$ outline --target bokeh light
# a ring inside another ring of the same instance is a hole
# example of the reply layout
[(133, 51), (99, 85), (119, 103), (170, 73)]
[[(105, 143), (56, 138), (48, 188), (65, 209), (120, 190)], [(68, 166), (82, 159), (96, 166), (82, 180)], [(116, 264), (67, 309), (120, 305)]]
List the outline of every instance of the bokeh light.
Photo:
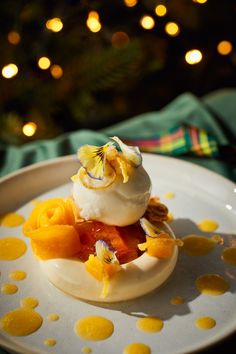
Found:
[(46, 24), (46, 28), (49, 30), (54, 31), (52, 32), (57, 32), (61, 31), (63, 27), (63, 23), (61, 19), (57, 17), (47, 20)]
[(199, 63), (202, 59), (202, 54), (200, 50), (196, 49), (193, 49), (189, 51), (185, 54), (185, 59), (188, 64), (193, 65)]
[(194, 0), (192, 1), (199, 4), (203, 4), (207, 2), (207, 0)]
[(140, 21), (141, 26), (145, 29), (148, 30), (152, 29), (155, 25), (155, 21), (154, 20), (151, 16), (147, 15), (146, 15), (142, 17)]
[(217, 50), (219, 54), (223, 55), (227, 55), (231, 53), (233, 48), (232, 43), (230, 41), (224, 40), (220, 42), (219, 42), (217, 46)]
[(99, 18), (99, 14), (95, 11), (90, 11), (87, 19), (86, 24), (90, 31), (96, 33), (100, 31), (102, 26), (101, 25)]
[(58, 79), (62, 77), (63, 75), (63, 70), (61, 66), (56, 64), (55, 64), (51, 66), (50, 71), (51, 75), (56, 79)]
[(160, 16), (161, 17), (165, 16), (167, 13), (167, 9), (165, 5), (161, 4), (160, 4), (155, 7), (155, 11), (156, 15)]
[(19, 33), (15, 31), (10, 31), (8, 34), (7, 38), (8, 38), (9, 43), (13, 44), (14, 45), (20, 44), (19, 43), (21, 39), (21, 37)]
[(136, 0), (124, 0), (125, 5), (128, 7), (135, 7), (133, 6), (137, 5), (138, 1)]
[(45, 57), (41, 57), (40, 59), (39, 57), (38, 64), (39, 68), (43, 70), (45, 70), (49, 68), (51, 64), (51, 62), (49, 58)]
[(165, 32), (169, 35), (173, 37), (177, 36), (180, 32), (180, 29), (177, 23), (173, 22), (168, 22), (165, 26)]
[(124, 32), (115, 32), (112, 36), (111, 40), (112, 44), (113, 47), (116, 48), (120, 49), (126, 47), (128, 44), (130, 40), (129, 41), (129, 36)]
[(9, 79), (17, 75), (18, 71), (18, 67), (15, 64), (11, 63), (7, 65), (2, 68), (2, 76), (7, 79)]
[(36, 123), (32, 122), (29, 122), (23, 125), (25, 126), (22, 127), (22, 131), (25, 136), (29, 137), (33, 136), (36, 132), (37, 131), (37, 127)]

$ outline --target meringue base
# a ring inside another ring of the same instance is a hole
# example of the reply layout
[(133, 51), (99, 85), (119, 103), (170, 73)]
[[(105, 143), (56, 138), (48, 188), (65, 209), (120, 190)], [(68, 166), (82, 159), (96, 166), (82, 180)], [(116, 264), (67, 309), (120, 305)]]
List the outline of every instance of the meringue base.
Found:
[[(139, 257), (128, 263), (121, 265), (121, 270), (112, 277), (109, 281), (109, 289), (106, 297), (101, 297), (103, 287), (103, 283), (95, 279), (90, 273), (86, 271), (84, 263), (76, 259), (52, 259), (40, 262), (43, 270), (52, 284), (64, 292), (82, 300), (101, 302), (115, 302), (124, 301), (136, 298), (146, 294), (159, 287), (169, 278), (175, 267), (178, 256), (178, 246), (174, 246), (174, 250), (172, 256), (165, 260), (161, 260), (155, 257), (149, 256), (146, 251)], [(167, 224), (163, 223), (163, 229), (167, 230), (170, 235), (175, 238), (174, 234)]]

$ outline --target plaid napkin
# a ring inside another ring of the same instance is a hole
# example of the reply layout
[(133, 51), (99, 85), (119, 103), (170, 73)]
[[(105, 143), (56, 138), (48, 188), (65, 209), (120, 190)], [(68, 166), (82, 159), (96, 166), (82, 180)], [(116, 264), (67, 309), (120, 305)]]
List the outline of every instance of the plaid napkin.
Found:
[(192, 126), (183, 125), (181, 126), (176, 126), (164, 132), (155, 134), (154, 136), (148, 139), (124, 139), (127, 144), (135, 145), (139, 147), (141, 151), (146, 152), (157, 153), (166, 155), (177, 156), (188, 154), (197, 156), (208, 157), (214, 157), (214, 158), (219, 156), (219, 151), (218, 144), (214, 138), (204, 129), (200, 129), (196, 127)]

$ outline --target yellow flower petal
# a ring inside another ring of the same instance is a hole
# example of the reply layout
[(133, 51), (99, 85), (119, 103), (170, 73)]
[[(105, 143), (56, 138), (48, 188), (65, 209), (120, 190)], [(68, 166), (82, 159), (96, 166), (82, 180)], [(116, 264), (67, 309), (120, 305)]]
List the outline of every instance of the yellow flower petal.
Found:
[(142, 157), (139, 148), (136, 146), (129, 146), (122, 142), (118, 137), (115, 136), (111, 138), (113, 140), (118, 144), (123, 154), (127, 159), (129, 161), (136, 167), (140, 166), (142, 163)]
[(85, 145), (80, 148), (78, 152), (78, 158), (81, 163), (81, 164), (86, 170), (88, 174), (91, 178), (100, 179), (104, 178), (104, 169), (106, 157), (106, 154), (107, 150), (111, 143), (109, 143), (100, 147), (91, 145)]

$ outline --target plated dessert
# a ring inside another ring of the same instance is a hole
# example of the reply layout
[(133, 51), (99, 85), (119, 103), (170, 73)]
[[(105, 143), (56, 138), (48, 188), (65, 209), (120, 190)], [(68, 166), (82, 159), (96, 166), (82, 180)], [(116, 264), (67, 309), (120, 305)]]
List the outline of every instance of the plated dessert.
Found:
[(168, 218), (168, 210), (157, 197), (151, 196), (151, 180), (142, 165), (142, 157), (138, 148), (126, 145), (118, 137), (113, 137), (108, 143), (100, 147), (88, 145), (84, 145), (78, 150), (79, 170), (72, 178), (72, 195), (67, 198), (55, 198), (43, 201), (35, 207), (24, 224), (23, 229), (24, 235), (31, 238), (31, 246), (50, 282), (60, 289), (69, 294), (84, 300), (109, 302), (122, 301), (138, 297), (147, 293), (160, 286), (171, 274), (177, 261), (178, 249), (182, 242), (176, 239), (169, 226), (165, 222)]

